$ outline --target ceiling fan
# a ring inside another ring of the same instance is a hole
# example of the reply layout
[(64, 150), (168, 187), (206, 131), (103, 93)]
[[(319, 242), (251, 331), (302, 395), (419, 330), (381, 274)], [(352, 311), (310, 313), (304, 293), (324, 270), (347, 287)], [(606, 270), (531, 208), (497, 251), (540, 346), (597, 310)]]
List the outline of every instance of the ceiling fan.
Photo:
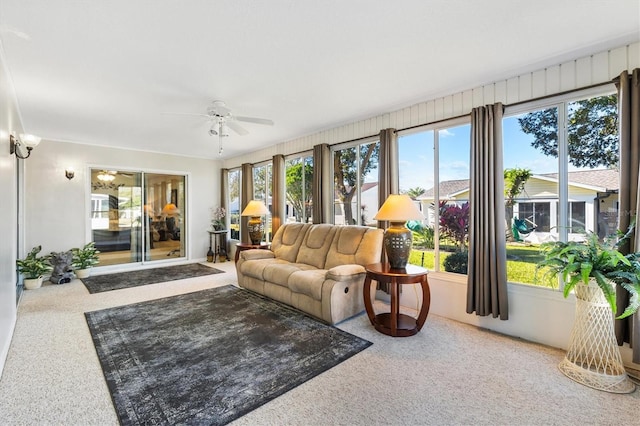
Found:
[(222, 138), (229, 136), (229, 128), (239, 135), (247, 135), (249, 132), (237, 122), (244, 122), (265, 125), (275, 125), (272, 120), (262, 118), (239, 116), (234, 115), (226, 105), (224, 101), (216, 100), (207, 108), (206, 113), (168, 113), (174, 115), (180, 115), (197, 116), (206, 118), (211, 124), (208, 134), (212, 136), (218, 136), (219, 140), (219, 155), (222, 155), (223, 150), (222, 145)]

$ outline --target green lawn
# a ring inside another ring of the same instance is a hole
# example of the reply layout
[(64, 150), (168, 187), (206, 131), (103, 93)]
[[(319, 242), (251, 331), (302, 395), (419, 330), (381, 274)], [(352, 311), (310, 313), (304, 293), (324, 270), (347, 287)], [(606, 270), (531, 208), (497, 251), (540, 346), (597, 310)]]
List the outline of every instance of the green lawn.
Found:
[[(507, 278), (509, 282), (522, 283), (540, 286), (547, 286), (542, 279), (543, 271), (538, 272), (538, 279), (536, 279), (536, 264), (544, 258), (539, 251), (539, 246), (535, 245), (528, 246), (511, 244), (507, 244)], [(433, 250), (414, 249), (410, 256), (409, 263), (427, 268), (432, 270), (435, 269), (435, 256)], [(440, 254), (440, 270), (444, 271), (443, 262), (448, 253), (443, 251)]]

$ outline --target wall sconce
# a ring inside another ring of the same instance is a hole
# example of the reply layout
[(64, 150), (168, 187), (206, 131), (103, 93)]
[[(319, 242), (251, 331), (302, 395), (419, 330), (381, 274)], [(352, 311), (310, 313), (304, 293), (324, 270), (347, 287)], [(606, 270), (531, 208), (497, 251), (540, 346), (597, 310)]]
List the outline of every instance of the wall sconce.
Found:
[[(15, 154), (18, 158), (22, 159), (26, 159), (30, 156), (31, 152), (40, 142), (41, 138), (33, 135), (27, 134), (21, 134), (19, 138), (14, 136), (15, 135), (10, 135), (10, 154)], [(25, 157), (24, 150), (26, 147), (27, 153)]]
[(74, 169), (70, 167), (65, 170), (65, 177), (70, 180), (74, 178), (75, 174)]

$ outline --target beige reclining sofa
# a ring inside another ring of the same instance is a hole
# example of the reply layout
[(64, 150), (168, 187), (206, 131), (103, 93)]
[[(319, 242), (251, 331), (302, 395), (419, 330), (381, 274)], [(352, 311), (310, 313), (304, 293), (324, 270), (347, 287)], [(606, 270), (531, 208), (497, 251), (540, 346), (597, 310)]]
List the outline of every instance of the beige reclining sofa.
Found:
[(327, 224), (310, 224), (292, 223), (281, 226), (274, 236), (271, 245), (271, 251), (255, 249), (242, 251), (236, 265), (238, 284), (242, 287), (299, 309), (330, 324), (335, 324), (364, 310), (363, 287), (365, 276), (364, 265), (379, 262), (381, 257), (383, 233), (381, 229), (358, 226), (339, 226)]

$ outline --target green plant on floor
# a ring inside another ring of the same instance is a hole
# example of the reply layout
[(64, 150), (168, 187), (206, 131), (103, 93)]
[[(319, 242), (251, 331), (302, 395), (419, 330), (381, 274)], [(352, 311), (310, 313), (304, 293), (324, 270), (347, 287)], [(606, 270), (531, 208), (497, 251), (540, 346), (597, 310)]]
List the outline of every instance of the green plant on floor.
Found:
[(80, 248), (72, 248), (71, 250), (73, 254), (72, 267), (77, 270), (80, 269), (86, 269), (96, 265), (99, 263), (99, 259), (98, 254), (100, 253), (95, 247), (95, 242), (91, 242)]
[(542, 244), (540, 249), (545, 258), (537, 265), (536, 273), (542, 268), (546, 268), (543, 278), (548, 282), (554, 277), (561, 277), (564, 283), (564, 297), (568, 296), (573, 289), (580, 283), (587, 285), (590, 280), (594, 281), (603, 293), (614, 314), (616, 313), (616, 293), (612, 283), (618, 284), (630, 293), (629, 303), (624, 312), (616, 318), (624, 318), (636, 312), (640, 306), (640, 253), (632, 253), (625, 255), (619, 251), (620, 246), (628, 239), (633, 232), (634, 226), (632, 224), (626, 234), (609, 237), (600, 242), (597, 234), (589, 233), (584, 242), (551, 242)]
[(15, 261), (19, 273), (23, 275), (25, 279), (36, 279), (40, 277), (44, 274), (52, 270), (52, 266), (50, 264), (47, 256), (37, 257), (41, 250), (41, 246), (35, 246), (24, 259)]

